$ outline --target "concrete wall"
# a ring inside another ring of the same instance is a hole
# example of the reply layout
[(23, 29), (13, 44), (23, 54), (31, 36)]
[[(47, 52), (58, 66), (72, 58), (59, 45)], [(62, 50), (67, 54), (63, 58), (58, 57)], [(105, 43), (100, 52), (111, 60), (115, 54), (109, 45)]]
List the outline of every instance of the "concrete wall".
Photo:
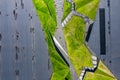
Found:
[[(120, 36), (119, 38), (120, 34), (120, 10), (119, 8), (120, 0), (105, 0), (101, 0), (99, 7), (100, 8), (105, 8), (105, 23), (106, 39), (106, 55), (100, 55), (100, 27), (99, 22), (100, 24), (99, 19), (99, 10), (98, 10), (96, 18), (96, 21), (93, 28), (90, 39), (89, 44), (89, 45), (97, 55), (100, 58), (98, 59), (102, 59), (102, 60), (105, 64), (118, 79), (120, 79)], [(108, 4), (109, 2), (110, 1), (110, 5)]]
[(45, 40), (40, 23), (40, 22), (37, 15), (36, 14), (34, 7), (32, 3), (32, 0), (0, 0), (0, 80), (49, 80), (49, 79), (51, 76), (51, 71), (52, 73), (51, 67), (47, 46)]

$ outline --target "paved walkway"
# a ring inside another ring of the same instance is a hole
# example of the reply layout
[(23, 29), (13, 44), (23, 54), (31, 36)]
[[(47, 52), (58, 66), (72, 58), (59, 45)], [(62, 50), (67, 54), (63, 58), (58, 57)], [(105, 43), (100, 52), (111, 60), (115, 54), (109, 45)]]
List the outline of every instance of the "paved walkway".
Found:
[(64, 3), (64, 0), (54, 0), (56, 9), (56, 13), (57, 23), (57, 27), (61, 27), (61, 22), (63, 15), (63, 11), (64, 5), (63, 7)]

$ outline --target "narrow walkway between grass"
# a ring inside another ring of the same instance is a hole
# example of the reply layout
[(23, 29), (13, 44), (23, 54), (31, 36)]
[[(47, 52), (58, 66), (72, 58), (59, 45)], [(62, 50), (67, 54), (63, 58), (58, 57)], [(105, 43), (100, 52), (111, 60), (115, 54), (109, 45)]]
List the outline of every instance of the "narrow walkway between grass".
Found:
[(72, 80), (77, 80), (78, 78), (74, 68), (73, 67), (73, 66), (69, 58), (68, 53), (66, 47), (66, 45), (63, 32), (62, 21), (61, 21), (63, 16), (63, 12), (64, 4), (63, 5), (64, 1), (65, 0), (54, 0), (56, 8), (57, 20), (57, 27), (54, 37), (53, 35), (53, 39), (55, 43), (55, 44), (60, 51), (62, 55), (61, 57), (64, 57), (67, 62), (69, 65), (68, 67), (70, 68), (71, 76), (72, 76)]

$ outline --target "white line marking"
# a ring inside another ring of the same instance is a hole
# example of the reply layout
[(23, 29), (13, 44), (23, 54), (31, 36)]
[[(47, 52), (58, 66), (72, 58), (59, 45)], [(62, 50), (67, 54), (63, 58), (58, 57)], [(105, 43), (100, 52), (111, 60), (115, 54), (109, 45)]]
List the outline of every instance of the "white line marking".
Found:
[(59, 43), (55, 37), (53, 37), (53, 39), (55, 42), (59, 47), (65, 54), (68, 58), (68, 54), (67, 53)]

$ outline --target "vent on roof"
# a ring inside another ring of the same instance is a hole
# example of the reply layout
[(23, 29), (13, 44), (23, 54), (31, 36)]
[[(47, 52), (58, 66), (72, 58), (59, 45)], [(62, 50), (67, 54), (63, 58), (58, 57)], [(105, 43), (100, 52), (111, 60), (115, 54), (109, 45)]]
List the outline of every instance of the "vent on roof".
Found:
[(101, 55), (105, 55), (106, 53), (106, 43), (105, 30), (105, 9), (104, 8), (100, 8), (99, 11), (99, 17), (100, 21), (99, 19), (100, 23), (100, 53)]

